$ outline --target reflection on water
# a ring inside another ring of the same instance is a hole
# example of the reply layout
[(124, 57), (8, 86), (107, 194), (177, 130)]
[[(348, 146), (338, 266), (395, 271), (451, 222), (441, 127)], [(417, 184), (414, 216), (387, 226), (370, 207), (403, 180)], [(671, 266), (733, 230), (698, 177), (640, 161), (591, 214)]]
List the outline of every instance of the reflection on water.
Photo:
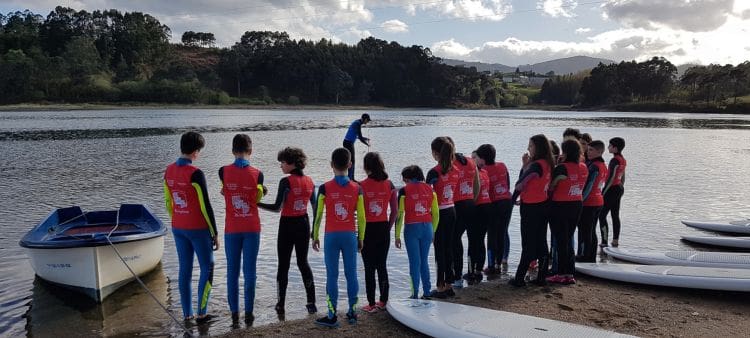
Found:
[[(169, 221), (162, 201), (162, 170), (178, 156), (179, 133), (190, 128), (204, 132), (207, 144), (196, 163), (205, 173), (220, 232), (224, 224), (224, 202), (219, 193), (218, 168), (232, 161), (230, 142), (235, 132), (248, 132), (255, 148), (250, 162), (263, 171), (273, 200), (281, 174), (275, 157), (278, 150), (285, 146), (301, 146), (309, 156), (306, 172), (318, 185), (331, 178), (330, 151), (339, 146), (347, 125), (362, 113), (347, 111), (115, 110), (109, 111), (33, 112), (0, 112), (0, 230), (0, 336), (82, 336), (181, 335), (181, 330), (135, 282), (123, 287), (98, 306), (72, 292), (38, 281), (17, 241), (53, 208), (78, 205), (87, 210), (113, 209), (123, 202), (148, 204), (164, 221)], [(401, 184), (398, 174), (405, 165), (418, 164), (425, 170), (435, 165), (428, 146), (437, 135), (452, 135), (460, 152), (469, 153), (482, 143), (492, 143), (513, 174), (517, 173), (530, 136), (542, 132), (558, 140), (566, 127), (576, 127), (605, 142), (616, 135), (626, 138), (625, 153), (629, 165), (622, 211), (623, 226), (622, 247), (646, 249), (689, 249), (694, 247), (679, 241), (679, 235), (697, 232), (680, 225), (679, 219), (742, 219), (750, 217), (747, 208), (750, 181), (743, 179), (750, 170), (748, 117), (737, 115), (690, 115), (678, 114), (573, 112), (408, 110), (370, 112), (375, 120), (362, 131), (373, 140), (370, 150), (380, 152), (396, 186)], [(276, 240), (279, 215), (261, 210), (262, 227), (255, 309), (256, 326), (279, 321), (273, 309), (276, 299)], [(161, 266), (144, 280), (174, 315), (181, 316), (177, 286), (177, 260), (171, 233), (165, 237), (165, 250)], [(226, 261), (223, 249), (215, 252), (216, 267), (209, 311), (217, 316), (209, 325), (190, 328), (195, 333), (221, 334), (232, 330), (226, 295)], [(388, 263), (391, 291), (393, 299), (409, 294), (407, 252), (390, 247)], [(304, 289), (292, 256), (286, 311), (286, 320), (306, 318)], [(318, 309), (325, 309), (325, 269), (322, 252), (308, 254), (315, 278)], [(511, 267), (518, 261), (520, 248), (519, 219), (516, 210), (510, 223)], [(360, 303), (364, 302), (364, 269), (359, 260)], [(339, 281), (341, 306), (346, 303), (344, 278)], [(360, 160), (369, 147), (357, 143), (357, 156)], [(356, 176), (363, 176), (359, 160)], [(198, 271), (196, 266), (193, 282), (197, 283)]]

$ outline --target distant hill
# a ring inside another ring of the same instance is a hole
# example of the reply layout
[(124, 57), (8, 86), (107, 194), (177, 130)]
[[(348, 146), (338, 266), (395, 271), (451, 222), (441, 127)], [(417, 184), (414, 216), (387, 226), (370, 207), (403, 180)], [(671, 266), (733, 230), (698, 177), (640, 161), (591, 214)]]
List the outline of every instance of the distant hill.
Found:
[[(616, 62), (611, 60), (584, 56), (576, 56), (572, 57), (557, 59), (534, 64), (521, 65), (517, 66), (521, 71), (533, 71), (538, 74), (545, 74), (551, 71), (559, 75), (563, 74), (576, 73), (584, 70), (593, 68), (600, 63), (610, 64)], [(443, 59), (443, 62), (448, 65), (471, 67), (476, 67), (478, 71), (484, 71), (501, 72), (506, 73), (515, 71), (516, 67), (508, 66), (502, 64), (473, 62), (469, 62), (452, 59)]]

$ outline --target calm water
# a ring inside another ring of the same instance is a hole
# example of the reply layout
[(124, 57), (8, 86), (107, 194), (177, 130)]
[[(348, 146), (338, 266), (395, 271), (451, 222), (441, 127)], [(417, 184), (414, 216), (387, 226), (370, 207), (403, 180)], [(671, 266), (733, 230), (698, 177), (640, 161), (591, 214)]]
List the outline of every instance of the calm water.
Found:
[[(236, 132), (249, 132), (255, 145), (251, 163), (263, 171), (273, 199), (281, 172), (275, 159), (277, 151), (285, 145), (302, 147), (310, 157), (307, 172), (319, 184), (331, 178), (329, 159), (331, 150), (340, 146), (346, 126), (362, 112), (348, 111), (216, 110), (114, 110), (108, 111), (0, 112), (0, 248), (0, 336), (181, 335), (178, 328), (136, 283), (126, 286), (99, 305), (36, 279), (27, 258), (17, 243), (21, 236), (54, 208), (80, 204), (85, 210), (110, 209), (122, 203), (147, 203), (166, 223), (168, 219), (162, 203), (162, 176), (164, 168), (178, 156), (179, 133), (192, 129), (203, 133), (208, 143), (196, 164), (205, 171), (219, 227), (223, 227), (224, 203), (219, 193), (218, 168), (232, 161), (231, 139)], [(627, 140), (628, 177), (621, 215), (623, 220), (622, 247), (660, 249), (687, 249), (678, 236), (696, 231), (681, 226), (680, 219), (742, 219), (750, 217), (747, 205), (750, 188), (750, 117), (735, 115), (709, 115), (508, 111), (411, 110), (370, 112), (375, 120), (363, 132), (374, 141), (371, 150), (380, 151), (393, 177), (408, 164), (433, 167), (428, 143), (436, 136), (449, 135), (456, 141), (459, 152), (469, 153), (482, 143), (495, 144), (499, 157), (516, 173), (529, 136), (542, 132), (559, 141), (565, 127), (575, 127), (605, 141), (617, 135)], [(259, 255), (255, 326), (279, 320), (274, 312), (276, 260), (275, 241), (279, 215), (261, 211), (263, 228)], [(159, 268), (144, 278), (146, 284), (171, 311), (180, 317), (176, 256), (171, 234), (167, 235), (164, 258)], [(231, 331), (225, 286), (225, 258), (223, 248), (216, 253), (215, 285), (209, 307), (211, 313), (219, 315), (201, 334), (218, 334)], [(392, 298), (408, 294), (406, 252), (392, 247), (388, 258)], [(305, 318), (304, 291), (295, 264), (291, 266), (286, 319)], [(324, 309), (325, 270), (322, 253), (311, 252), (310, 261), (315, 274), (319, 309)], [(518, 211), (511, 222), (511, 266), (519, 259)], [(363, 176), (360, 164), (367, 147), (357, 144), (358, 176)], [(364, 299), (363, 270), (360, 260), (360, 298)], [(343, 278), (340, 283), (342, 307), (346, 302)]]

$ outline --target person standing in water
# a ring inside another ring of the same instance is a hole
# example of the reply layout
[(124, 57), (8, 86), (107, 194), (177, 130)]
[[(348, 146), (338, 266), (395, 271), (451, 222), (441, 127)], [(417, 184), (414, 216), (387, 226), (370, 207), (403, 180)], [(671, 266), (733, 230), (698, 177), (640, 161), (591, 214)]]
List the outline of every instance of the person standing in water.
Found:
[(370, 115), (366, 113), (362, 114), (361, 118), (356, 120), (351, 123), (344, 138), (343, 147), (349, 151), (351, 155), (351, 166), (348, 170), (348, 175), (349, 179), (354, 181), (355, 162), (356, 154), (355, 150), (354, 145), (357, 139), (369, 147), (370, 145), (370, 140), (362, 135), (361, 126), (365, 125), (371, 121)]

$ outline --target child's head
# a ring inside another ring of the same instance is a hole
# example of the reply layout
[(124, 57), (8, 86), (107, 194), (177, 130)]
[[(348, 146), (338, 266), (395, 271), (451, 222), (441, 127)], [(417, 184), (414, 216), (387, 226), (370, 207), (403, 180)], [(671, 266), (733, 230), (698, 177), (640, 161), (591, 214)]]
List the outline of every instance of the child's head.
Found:
[(538, 134), (531, 137), (529, 141), (528, 150), (531, 161), (543, 160), (547, 162), (550, 167), (554, 166), (554, 161), (553, 157), (550, 143), (546, 136), (542, 134)]
[(590, 143), (592, 142), (592, 138), (590, 134), (588, 133), (583, 133), (579, 141), (582, 145), (586, 146)]
[(425, 180), (425, 178), (422, 170), (419, 166), (415, 165), (411, 165), (404, 168), (401, 173), (404, 182), (407, 183), (414, 181), (418, 181), (421, 182)]
[(565, 162), (579, 163), (580, 159), (581, 151), (581, 146), (578, 141), (571, 138), (564, 141), (561, 147), (565, 158)]
[(455, 148), (450, 138), (442, 136), (434, 139), (431, 144), (431, 148), (433, 157), (438, 162), (440, 167), (443, 174), (447, 173), (450, 169), (455, 159)]
[(600, 140), (594, 140), (588, 144), (587, 154), (589, 159), (594, 159), (602, 156), (603, 153), (605, 149), (605, 147), (604, 143)]
[(364, 169), (368, 176), (369, 177), (377, 181), (382, 181), (387, 179), (388, 175), (385, 171), (384, 163), (379, 153), (375, 152), (368, 152), (364, 158)]
[(580, 130), (575, 128), (566, 128), (564, 132), (563, 133), (563, 139), (571, 138), (580, 139), (582, 136)]
[(246, 156), (252, 154), (252, 143), (251, 139), (248, 135), (244, 134), (236, 134), (233, 139), (232, 144), (232, 151), (235, 156)]
[(196, 132), (190, 131), (182, 134), (180, 141), (180, 147), (182, 155), (191, 155), (197, 157), (198, 152), (205, 146), (205, 140), (202, 135)]
[(549, 140), (550, 145), (553, 157), (554, 158), (558, 158), (561, 153), (560, 147), (558, 145), (554, 140)]
[(623, 138), (619, 137), (615, 137), (609, 140), (609, 152), (613, 154), (620, 154), (625, 146), (625, 142)]
[(486, 165), (493, 165), (495, 162), (496, 154), (496, 150), (494, 146), (490, 144), (481, 144), (475, 151), (479, 160), (474, 159), (477, 163), (482, 162), (481, 166)]
[(305, 154), (302, 149), (293, 147), (287, 147), (278, 152), (277, 159), (280, 163), (281, 168), (284, 174), (288, 174), (294, 170), (303, 170), (305, 167), (307, 158)]
[(343, 171), (347, 171), (351, 164), (351, 155), (349, 151), (345, 148), (337, 148), (332, 152), (331, 161), (331, 167), (335, 170), (340, 172)]
[(371, 121), (370, 115), (366, 113), (365, 113), (361, 115), (361, 118), (362, 124), (366, 124)]

